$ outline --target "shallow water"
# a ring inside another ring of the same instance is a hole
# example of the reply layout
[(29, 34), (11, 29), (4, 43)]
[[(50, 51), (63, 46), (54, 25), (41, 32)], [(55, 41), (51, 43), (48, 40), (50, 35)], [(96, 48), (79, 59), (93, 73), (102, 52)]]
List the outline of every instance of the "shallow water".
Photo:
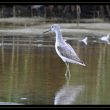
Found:
[(99, 39), (95, 39), (95, 36), (88, 38), (88, 45), (86, 45), (82, 42), (78, 41), (82, 38), (76, 38), (64, 37), (67, 41), (75, 50), (78, 55), (84, 62), (86, 65), (86, 67), (74, 64), (70, 64), (71, 79), (65, 78), (66, 67), (63, 61), (57, 56), (54, 46), (55, 42), (54, 38), (46, 37), (40, 37), (32, 36), (28, 37), (22, 36), (4, 36), (0, 38), (0, 104), (19, 104), (32, 105), (30, 104), (39, 105), (46, 105), (73, 104), (71, 105), (78, 104), (110, 104), (110, 89), (109, 85), (110, 81), (110, 76), (109, 72), (110, 68), (110, 45), (105, 42), (100, 41)]

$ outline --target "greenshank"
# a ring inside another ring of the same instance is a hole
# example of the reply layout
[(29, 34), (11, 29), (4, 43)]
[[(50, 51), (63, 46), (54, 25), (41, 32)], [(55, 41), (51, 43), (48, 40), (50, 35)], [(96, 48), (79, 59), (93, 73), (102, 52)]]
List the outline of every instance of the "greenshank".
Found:
[(78, 64), (84, 66), (85, 66), (84, 62), (81, 60), (80, 59), (73, 48), (64, 40), (60, 29), (60, 25), (58, 24), (53, 24), (49, 30), (44, 32), (45, 33), (50, 31), (55, 32), (56, 36), (55, 48), (58, 55), (65, 63), (67, 68), (65, 75), (66, 76), (67, 76), (67, 72), (69, 72), (69, 76), (70, 76), (69, 63), (73, 63)]

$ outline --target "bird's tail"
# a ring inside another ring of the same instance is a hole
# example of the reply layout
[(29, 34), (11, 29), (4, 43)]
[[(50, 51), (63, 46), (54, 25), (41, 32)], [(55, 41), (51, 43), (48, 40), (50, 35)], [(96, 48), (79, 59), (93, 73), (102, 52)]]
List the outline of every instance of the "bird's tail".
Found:
[(78, 65), (86, 66), (83, 61), (79, 59), (77, 60), (70, 60), (70, 58), (67, 62), (75, 64), (80, 64)]
[(81, 62), (79, 62), (80, 65), (85, 66), (86, 66), (82, 60)]
[(74, 62), (74, 63), (84, 66), (86, 66), (82, 60), (78, 62)]

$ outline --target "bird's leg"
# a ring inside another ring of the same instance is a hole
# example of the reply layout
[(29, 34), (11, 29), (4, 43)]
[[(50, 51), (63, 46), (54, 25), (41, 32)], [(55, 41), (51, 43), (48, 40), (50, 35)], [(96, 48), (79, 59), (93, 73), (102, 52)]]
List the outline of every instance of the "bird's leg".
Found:
[(67, 63), (65, 63), (67, 68), (66, 71), (65, 76), (67, 80), (70, 80), (71, 74), (70, 75), (69, 63), (65, 62)]
[(68, 70), (67, 63), (65, 63), (66, 65), (66, 71), (65, 76), (67, 80), (67, 76)]
[(67, 63), (67, 65), (69, 76), (69, 80), (71, 76), (69, 65), (69, 63)]

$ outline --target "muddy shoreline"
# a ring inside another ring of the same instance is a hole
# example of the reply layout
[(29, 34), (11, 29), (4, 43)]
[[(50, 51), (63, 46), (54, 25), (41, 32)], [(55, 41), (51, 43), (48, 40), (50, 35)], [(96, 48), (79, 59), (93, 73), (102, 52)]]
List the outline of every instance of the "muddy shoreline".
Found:
[[(60, 24), (62, 33), (67, 36), (72, 36), (89, 35), (101, 36), (104, 35), (109, 34), (110, 30), (110, 23), (108, 22), (101, 22), (93, 23), (95, 22), (90, 23), (90, 21), (88, 24), (87, 20), (85, 23), (79, 23), (79, 24), (74, 22), (70, 23), (53, 22), (48, 22), (43, 19), (29, 18), (6, 18), (4, 19), (0, 19), (0, 36), (14, 36), (12, 35), (16, 36), (21, 35), (30, 36), (34, 35), (32, 36), (41, 36), (41, 37), (45, 35), (41, 34), (46, 30), (49, 29), (52, 24), (56, 23)], [(47, 33), (47, 35), (51, 35), (53, 33)]]

